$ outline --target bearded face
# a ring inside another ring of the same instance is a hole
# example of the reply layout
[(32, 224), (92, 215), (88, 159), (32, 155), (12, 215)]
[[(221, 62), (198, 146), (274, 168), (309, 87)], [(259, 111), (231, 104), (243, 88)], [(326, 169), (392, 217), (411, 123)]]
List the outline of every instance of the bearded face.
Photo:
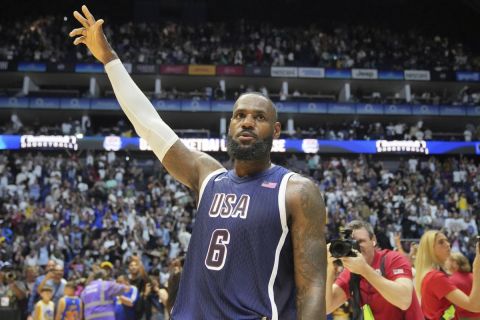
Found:
[(230, 157), (236, 160), (259, 160), (267, 158), (271, 150), (273, 142), (273, 134), (263, 139), (258, 139), (255, 134), (249, 133), (252, 137), (252, 141), (249, 143), (243, 143), (239, 141), (234, 139), (231, 135), (228, 135), (227, 140), (227, 151)]

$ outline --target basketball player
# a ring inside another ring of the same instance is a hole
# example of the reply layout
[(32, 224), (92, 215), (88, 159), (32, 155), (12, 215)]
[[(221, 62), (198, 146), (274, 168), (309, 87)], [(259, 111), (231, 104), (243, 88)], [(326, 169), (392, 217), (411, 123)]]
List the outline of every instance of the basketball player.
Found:
[(95, 57), (103, 63), (120, 105), (140, 136), (147, 141), (156, 155), (171, 175), (187, 186), (196, 194), (198, 201), (198, 210), (178, 294), (172, 312), (173, 320), (196, 319), (325, 319), (325, 295), (326, 249), (324, 233), (325, 209), (319, 190), (312, 181), (271, 163), (270, 154), (273, 139), (279, 137), (281, 129), (274, 104), (266, 97), (257, 93), (243, 95), (235, 102), (228, 135), (228, 153), (234, 160), (234, 169), (228, 172), (213, 158), (206, 154), (188, 149), (171, 129), (164, 122), (146, 97), (135, 84), (108, 42), (102, 30), (103, 20), (96, 20), (84, 5), (82, 14), (74, 12), (75, 17), (83, 27), (71, 31), (70, 36), (75, 37), (74, 44), (85, 44)]

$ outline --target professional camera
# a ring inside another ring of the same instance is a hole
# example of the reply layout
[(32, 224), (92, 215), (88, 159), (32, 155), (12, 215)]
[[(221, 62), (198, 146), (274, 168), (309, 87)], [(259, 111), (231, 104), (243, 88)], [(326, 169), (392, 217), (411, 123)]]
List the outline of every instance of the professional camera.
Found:
[(5, 275), (6, 280), (12, 281), (16, 280), (16, 275), (14, 271), (8, 271), (10, 272), (6, 272)]
[(329, 250), (334, 258), (349, 257), (355, 257), (356, 253), (352, 249), (358, 250), (360, 249), (357, 241), (352, 238), (352, 229), (344, 229), (340, 231), (340, 239), (336, 239), (331, 242)]

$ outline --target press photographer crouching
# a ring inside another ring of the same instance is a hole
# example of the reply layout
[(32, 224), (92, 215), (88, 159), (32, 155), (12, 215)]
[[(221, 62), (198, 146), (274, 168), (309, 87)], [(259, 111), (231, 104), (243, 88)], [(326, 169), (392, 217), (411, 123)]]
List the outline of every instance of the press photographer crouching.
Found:
[(1, 266), (0, 273), (0, 319), (20, 319), (21, 315), (21, 310), (26, 308), (26, 292), (27, 290), (25, 284), (17, 278), (17, 271), (9, 264)]
[[(346, 226), (341, 239), (332, 241), (328, 246), (328, 258), (326, 296), (327, 313), (331, 313), (349, 299), (353, 310), (353, 319), (378, 320), (392, 319), (423, 320), (423, 315), (414, 288), (412, 278), (412, 266), (405, 256), (398, 252), (389, 250), (379, 250), (376, 246), (377, 242), (372, 226), (368, 223), (358, 220), (353, 220)], [(340, 263), (345, 267), (336, 280), (335, 275), (336, 267)]]

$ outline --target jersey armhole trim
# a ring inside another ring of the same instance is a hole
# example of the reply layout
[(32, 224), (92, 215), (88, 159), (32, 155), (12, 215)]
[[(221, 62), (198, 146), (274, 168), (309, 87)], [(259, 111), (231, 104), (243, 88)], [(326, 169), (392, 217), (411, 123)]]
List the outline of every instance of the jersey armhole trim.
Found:
[(286, 208), (286, 191), (288, 182), (291, 177), (297, 173), (291, 172), (288, 173), (283, 176), (279, 189), (278, 201), (279, 207), (280, 216), (282, 225), (282, 229), (286, 229), (288, 231), (287, 219)]
[(199, 206), (200, 205), (204, 190), (206, 187), (206, 186), (211, 179), (212, 177), (224, 172), (226, 172), (228, 171), (224, 168), (220, 168), (210, 173), (202, 182), (201, 187), (199, 192), (199, 196), (197, 206), (197, 210)]
[(279, 212), (282, 228), (282, 234), (277, 245), (275, 253), (275, 257), (274, 264), (268, 285), (268, 295), (270, 300), (271, 306), (272, 315), (271, 320), (278, 320), (278, 311), (274, 295), (274, 285), (278, 270), (279, 264), (279, 257), (289, 231), (287, 222), (286, 213), (286, 190), (288, 182), (291, 176), (292, 176), (296, 173), (290, 172), (283, 176), (280, 185), (278, 195), (278, 204)]

